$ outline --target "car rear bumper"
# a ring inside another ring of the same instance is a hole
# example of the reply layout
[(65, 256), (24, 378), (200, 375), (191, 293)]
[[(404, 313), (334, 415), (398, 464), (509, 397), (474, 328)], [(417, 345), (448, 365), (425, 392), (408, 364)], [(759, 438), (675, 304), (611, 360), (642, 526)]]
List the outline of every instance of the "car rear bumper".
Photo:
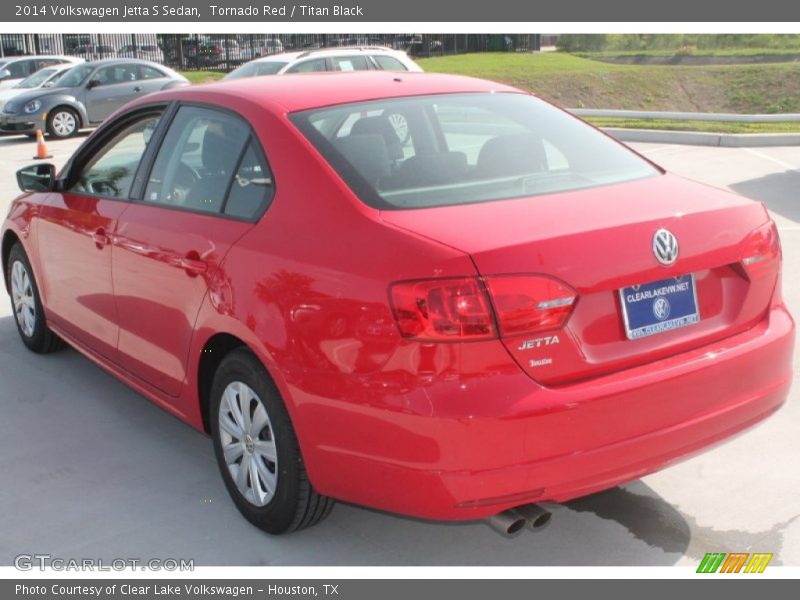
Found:
[[(500, 378), (493, 394), (504, 411), (493, 415), (409, 415), (407, 410), (393, 419), (384, 414), (370, 416), (371, 427), (385, 428), (368, 433), (378, 439), (396, 439), (396, 444), (427, 448), (426, 460), (408, 461), (328, 446), (315, 448), (308, 468), (315, 485), (321, 492), (354, 503), (417, 517), (450, 520), (479, 519), (528, 502), (562, 502), (639, 478), (727, 438), (769, 416), (785, 402), (791, 384), (794, 323), (784, 306), (775, 306), (758, 326), (728, 339), (662, 360), (587, 381), (555, 388), (542, 388), (529, 379)], [(431, 406), (436, 406), (436, 386), (426, 391)]]

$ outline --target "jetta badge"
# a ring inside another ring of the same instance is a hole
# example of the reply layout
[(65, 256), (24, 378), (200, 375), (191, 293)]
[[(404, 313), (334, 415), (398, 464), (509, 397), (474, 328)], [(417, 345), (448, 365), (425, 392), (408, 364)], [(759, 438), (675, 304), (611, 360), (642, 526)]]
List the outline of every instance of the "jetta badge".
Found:
[(678, 257), (679, 249), (678, 242), (675, 236), (667, 229), (661, 228), (655, 232), (653, 239), (652, 246), (653, 252), (658, 262), (664, 265), (670, 265), (674, 263)]

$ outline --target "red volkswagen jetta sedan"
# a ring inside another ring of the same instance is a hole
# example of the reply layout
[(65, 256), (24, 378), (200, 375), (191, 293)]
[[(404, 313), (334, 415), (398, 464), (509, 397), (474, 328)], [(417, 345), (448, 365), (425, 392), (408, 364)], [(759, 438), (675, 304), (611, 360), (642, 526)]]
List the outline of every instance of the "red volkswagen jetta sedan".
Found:
[(453, 520), (488, 518), (509, 530), (547, 520), (540, 503), (564, 501), (633, 480), (734, 434), (773, 413), (790, 388), (794, 325), (780, 294), (781, 250), (775, 224), (760, 203), (673, 176), (597, 130), (538, 98), (503, 85), (469, 78), (424, 74), (355, 73), (238, 80), (153, 94), (126, 106), (89, 137), (58, 175), (50, 164), (30, 167), (17, 173), (24, 194), (14, 201), (2, 230), (2, 264), (22, 342), (34, 352), (50, 352), (67, 343), (169, 412), (211, 435), (226, 488), (244, 517), (271, 534), (310, 526), (328, 515), (335, 499), (423, 518)]

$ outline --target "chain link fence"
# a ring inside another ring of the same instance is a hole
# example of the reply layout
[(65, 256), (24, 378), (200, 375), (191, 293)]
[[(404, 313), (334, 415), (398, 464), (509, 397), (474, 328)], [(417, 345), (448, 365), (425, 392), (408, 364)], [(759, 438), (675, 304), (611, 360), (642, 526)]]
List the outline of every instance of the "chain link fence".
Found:
[(91, 60), (120, 57), (152, 60), (179, 70), (218, 70), (227, 72), (252, 59), (282, 52), (353, 46), (382, 46), (404, 51), (414, 57), (442, 56), (470, 52), (530, 52), (540, 50), (542, 36), (535, 34), (259, 34), (0, 34), (0, 57), (6, 57), (39, 54), (63, 54)]

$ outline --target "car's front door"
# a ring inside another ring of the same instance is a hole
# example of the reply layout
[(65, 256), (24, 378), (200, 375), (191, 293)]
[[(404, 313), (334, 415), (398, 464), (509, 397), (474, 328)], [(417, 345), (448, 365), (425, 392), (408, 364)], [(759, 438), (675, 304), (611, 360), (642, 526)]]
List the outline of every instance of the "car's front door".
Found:
[(40, 255), (42, 264), (45, 301), (50, 319), (63, 332), (99, 354), (113, 360), (116, 355), (118, 328), (111, 274), (111, 247), (109, 243), (119, 216), (126, 208), (134, 179), (152, 131), (161, 116), (160, 109), (149, 110), (126, 118), (111, 128), (77, 156), (64, 181), (64, 190), (50, 194), (41, 209), (37, 223)]
[(84, 96), (88, 118), (91, 123), (98, 123), (103, 121), (114, 111), (143, 93), (143, 85), (139, 78), (139, 71), (136, 64), (127, 64), (123, 63), (100, 68), (90, 77)]
[[(113, 264), (113, 281), (120, 328), (118, 349), (121, 363), (126, 370), (171, 396), (178, 396), (186, 377), (188, 352), (196, 317), (210, 282), (217, 276), (222, 262), (230, 247), (251, 228), (255, 215), (247, 207), (256, 207), (271, 191), (271, 178), (243, 175), (243, 169), (252, 171), (252, 156), (257, 144), (248, 124), (229, 113), (197, 106), (182, 106), (177, 111), (161, 143), (139, 201), (133, 202), (120, 219), (114, 239)], [(242, 194), (256, 197), (243, 202)], [(267, 173), (264, 165), (259, 172)]]

